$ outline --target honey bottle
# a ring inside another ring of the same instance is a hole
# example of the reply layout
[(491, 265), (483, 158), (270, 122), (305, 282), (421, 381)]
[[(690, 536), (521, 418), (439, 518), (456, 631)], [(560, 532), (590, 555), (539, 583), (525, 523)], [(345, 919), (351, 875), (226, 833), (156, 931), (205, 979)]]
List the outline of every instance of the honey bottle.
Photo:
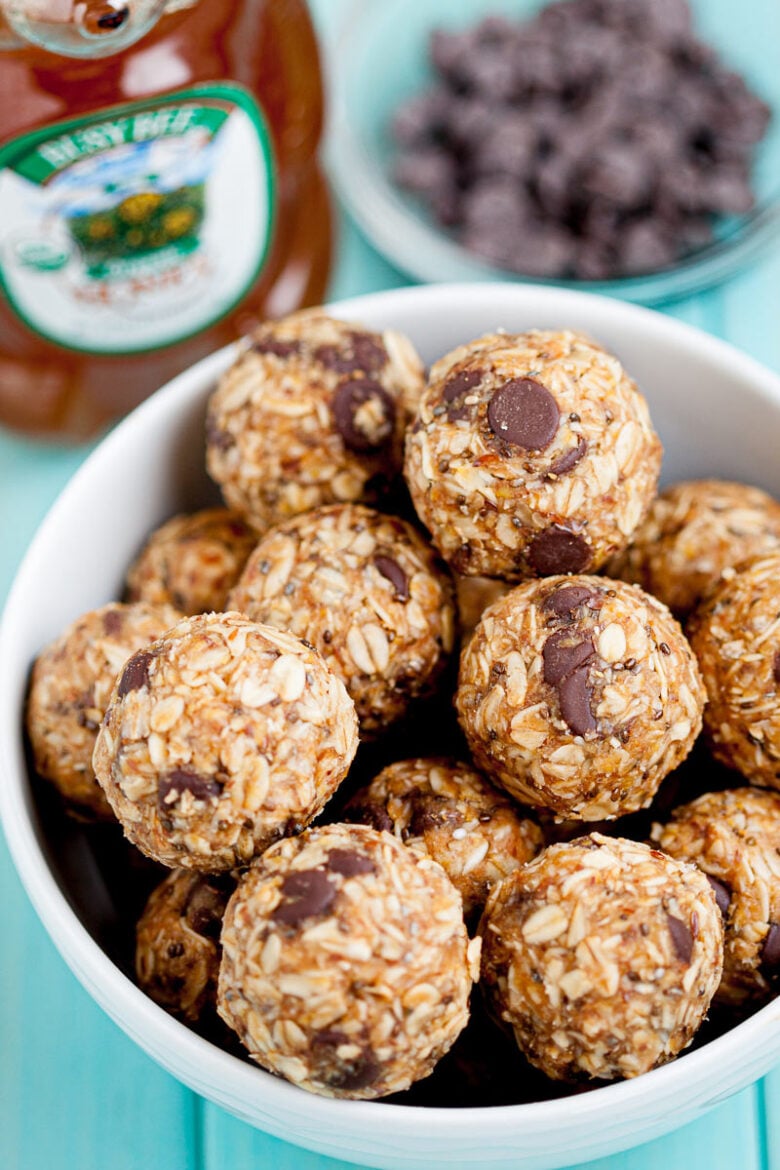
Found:
[(0, 0), (0, 424), (33, 434), (85, 438), (134, 406), (172, 376), (262, 320), (323, 299), (331, 246), (331, 204), (316, 155), (322, 124), (322, 87), (316, 38), (303, 0)]

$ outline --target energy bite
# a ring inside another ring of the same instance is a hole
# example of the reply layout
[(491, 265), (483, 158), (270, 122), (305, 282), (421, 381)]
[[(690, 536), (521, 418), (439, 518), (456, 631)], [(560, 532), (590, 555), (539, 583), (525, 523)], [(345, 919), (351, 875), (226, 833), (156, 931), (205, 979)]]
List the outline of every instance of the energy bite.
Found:
[(494, 333), (457, 348), (434, 365), (406, 445), (405, 474), (415, 507), (444, 558), (460, 573), (516, 579), (597, 570), (613, 554), (626, 545), (654, 496), (662, 452), (642, 395), (615, 357), (591, 340), (573, 331), (531, 331), (520, 334)]
[(521, 584), (487, 609), (461, 657), (456, 709), (476, 765), (520, 801), (552, 811), (558, 819), (609, 820), (649, 805), (662, 779), (686, 757), (701, 728), (704, 691), (696, 660), (677, 622), (662, 604), (634, 586), (597, 577), (557, 577)]
[(211, 508), (188, 515), (175, 516), (153, 532), (127, 575), (127, 599), (131, 601), (143, 600), (155, 604), (168, 603), (185, 615), (224, 610), (229, 590), (234, 586), (258, 538), (257, 533), (236, 513), (224, 508)]
[(310, 642), (345, 685), (355, 703), (363, 735), (373, 735), (404, 715), (412, 701), (431, 694), (452, 650), (455, 636), (454, 588), (448, 570), (414, 528), (400, 518), (384, 515), (359, 505), (344, 504), (318, 508), (273, 529), (259, 542), (229, 600), (230, 607), (257, 621), (289, 631)]
[(695, 863), (708, 877), (723, 917), (725, 933), (724, 974), (716, 996), (719, 1001), (736, 1005), (751, 1001), (761, 1001), (777, 993), (780, 974), (780, 793), (744, 788), (707, 794), (675, 810), (668, 825), (653, 825), (652, 836), (662, 850), (679, 860)]
[(55, 786), (74, 810), (102, 819), (113, 819), (113, 812), (93, 772), (92, 757), (99, 727), (117, 676), (128, 658), (154, 641), (179, 620), (180, 614), (170, 606), (139, 603), (132, 604), (111, 603), (82, 615), (40, 653), (33, 667), (26, 711), (26, 726), (32, 748), (36, 771)]
[(243, 866), (280, 836), (301, 830), (321, 809), (346, 774), (357, 747), (357, 722), (352, 702), (343, 685), (309, 646), (288, 634), (250, 622), (237, 613), (201, 615), (183, 620), (162, 638), (128, 660), (112, 694), (93, 757), (96, 774), (129, 840), (147, 855), (168, 866), (216, 872)]
[(223, 956), (219, 976), (218, 1011), (258, 1063), (307, 1090), (329, 1097), (374, 1098), (397, 1092), (430, 1073), (468, 1021), (468, 995), (478, 964), (479, 942), (469, 942), (463, 920), (460, 896), (437, 864), (412, 852), (388, 834), (363, 826), (331, 825), (309, 829), (270, 848), (245, 874), (229, 904), (222, 933)]
[(355, 794), (344, 811), (345, 820), (362, 822), (390, 832), (410, 847), (431, 857), (440, 864), (462, 896), (466, 916), (482, 908), (493, 886), (535, 856), (542, 845), (542, 830), (471, 767), (458, 761), (436, 758), (402, 760), (383, 769), (367, 787)]
[(709, 479), (681, 482), (667, 487), (653, 502), (644, 521), (634, 534), (631, 545), (609, 563), (606, 570), (610, 576), (637, 583), (660, 599), (682, 619), (717, 585), (723, 572), (752, 557), (780, 551), (780, 505), (762, 490), (739, 483)]
[(688, 630), (692, 647), (697, 657), (708, 695), (704, 724), (714, 757), (755, 783), (780, 789), (780, 551), (753, 561), (723, 581), (719, 588), (700, 606), (689, 623)]
[(499, 885), (489, 899), (480, 927), (483, 943), (481, 984), (497, 1017), (509, 1025), (528, 1060), (554, 1080), (611, 1079), (635, 1077), (673, 1058), (688, 1045), (704, 1018), (719, 982), (723, 963), (723, 927), (715, 896), (703, 873), (640, 843), (593, 834), (568, 843), (549, 846), (538, 858)]
[(188, 1021), (197, 1022), (208, 1009), (215, 1009), (220, 954), (219, 937), (227, 901), (236, 883), (226, 875), (206, 875), (189, 870), (173, 870), (151, 894), (136, 928), (136, 974), (139, 985), (147, 994), (168, 1011)]
[(289, 517), (324, 504), (357, 500), (372, 502), (380, 498), (401, 471), (404, 429), (416, 407), (423, 383), (423, 367), (409, 340), (394, 330), (377, 333), (313, 310), (261, 325), (225, 375), (209, 401), (207, 420), (207, 470), (222, 490), (225, 501), (261, 531)]

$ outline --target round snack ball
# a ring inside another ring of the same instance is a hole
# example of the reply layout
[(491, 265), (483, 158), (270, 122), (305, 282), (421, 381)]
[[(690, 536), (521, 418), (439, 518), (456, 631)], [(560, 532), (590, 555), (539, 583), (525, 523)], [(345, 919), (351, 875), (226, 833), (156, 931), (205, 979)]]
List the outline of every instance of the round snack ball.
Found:
[(707, 794), (675, 810), (668, 825), (653, 825), (652, 836), (662, 850), (679, 860), (695, 863), (708, 877), (723, 917), (725, 930), (724, 974), (716, 997), (721, 1002), (738, 1005), (748, 1001), (761, 1001), (777, 993), (780, 976), (780, 793), (748, 788), (739, 789)]
[(311, 643), (345, 685), (356, 706), (363, 736), (373, 735), (404, 715), (412, 701), (431, 694), (453, 648), (455, 624), (454, 588), (449, 572), (433, 550), (407, 522), (358, 505), (343, 504), (318, 508), (273, 529), (259, 542), (229, 600), (230, 607), (257, 621), (291, 632)]
[(152, 999), (171, 1013), (190, 1021), (197, 1021), (207, 1010), (215, 1008), (220, 955), (219, 938), (224, 912), (236, 882), (225, 875), (207, 875), (180, 869), (171, 872), (151, 894), (136, 928), (136, 974), (139, 985)]
[(718, 583), (723, 572), (753, 557), (780, 551), (780, 504), (760, 489), (742, 484), (711, 479), (678, 483), (667, 488), (654, 500), (644, 521), (634, 534), (630, 547), (610, 562), (606, 570), (610, 576), (636, 583), (660, 599), (680, 617), (685, 617)]
[(555, 1080), (612, 1079), (637, 1076), (673, 1058), (688, 1045), (705, 1016), (720, 979), (723, 961), (723, 926), (713, 891), (701, 871), (637, 842), (594, 834), (568, 843), (552, 845), (504, 882), (491, 894), (480, 926), (483, 942), (481, 985), (497, 1017), (509, 1025), (528, 1060)]
[(118, 680), (96, 743), (94, 762), (96, 774), (129, 840), (147, 855), (168, 866), (217, 872), (244, 865), (280, 836), (302, 829), (321, 809), (346, 774), (357, 747), (357, 722), (353, 705), (343, 685), (313, 650), (291, 635), (252, 623), (237, 613), (201, 615), (183, 620), (162, 639), (129, 660)]
[(477, 767), (502, 784), (517, 800), (552, 811), (557, 817), (595, 821), (614, 818), (648, 806), (663, 778), (687, 756), (701, 728), (704, 691), (695, 658), (677, 622), (662, 604), (634, 586), (597, 577), (576, 576), (525, 582), (487, 609), (461, 657), (456, 707)]
[(98, 731), (118, 674), (129, 657), (158, 638), (179, 620), (180, 614), (170, 607), (139, 602), (133, 604), (111, 603), (81, 616), (40, 653), (34, 664), (26, 710), (26, 723), (37, 773), (53, 783), (73, 809), (103, 819), (113, 819), (113, 812), (93, 772), (92, 757)]
[(430, 1072), (467, 1023), (469, 994), (480, 943), (468, 943), (460, 897), (437, 863), (414, 854), (389, 835), (364, 826), (330, 825), (311, 829), (270, 848), (243, 877), (228, 906), (222, 934), (223, 956), (219, 975), (218, 1011), (259, 1064), (308, 1090), (329, 1097), (374, 1098), (401, 1091)]
[(425, 372), (407, 337), (390, 329), (379, 334), (312, 310), (262, 325), (221, 381), (209, 402), (207, 421), (207, 469), (220, 488), (227, 503), (261, 531), (289, 517), (327, 503), (362, 500), (371, 502), (381, 497), (401, 470), (404, 432), (421, 392)]
[(535, 856), (542, 845), (542, 830), (483, 778), (475, 769), (461, 762), (439, 758), (417, 758), (398, 762), (383, 769), (365, 789), (358, 791), (345, 808), (345, 819), (362, 822), (392, 833), (405, 844), (437, 860), (461, 894), (466, 916), (482, 908), (493, 886)]
[(688, 633), (702, 673), (708, 696), (704, 725), (715, 758), (742, 773), (750, 782), (780, 789), (780, 577), (780, 552), (749, 563), (727, 579), (699, 608), (689, 622)]
[(127, 598), (131, 601), (143, 600), (155, 604), (170, 603), (185, 615), (224, 610), (229, 591), (235, 584), (259, 537), (237, 513), (223, 508), (211, 508), (188, 515), (176, 515), (153, 533), (127, 574)]
[(455, 350), (433, 365), (417, 419), (407, 437), (405, 474), (417, 512), (445, 559), (461, 574), (503, 577), (509, 580), (599, 569), (608, 557), (627, 544), (655, 493), (662, 452), (645, 401), (616, 358), (588, 338), (570, 331), (532, 331), (521, 334), (491, 334)]

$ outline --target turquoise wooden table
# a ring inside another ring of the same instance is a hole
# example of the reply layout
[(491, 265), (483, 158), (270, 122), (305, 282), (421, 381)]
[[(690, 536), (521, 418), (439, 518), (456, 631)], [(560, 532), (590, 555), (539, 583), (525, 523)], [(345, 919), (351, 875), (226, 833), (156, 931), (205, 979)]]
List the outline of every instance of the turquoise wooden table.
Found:
[[(346, 1170), (347, 1164), (306, 1152), (263, 1135), (195, 1096), (152, 1063), (93, 1003), (65, 966), (37, 920), (16, 877), (4, 843), (0, 839), (0, 883), (3, 931), (0, 946), (0, 1170), (262, 1170)], [(624, 1154), (588, 1164), (594, 1170), (780, 1170), (780, 1070), (730, 1100), (704, 1118), (667, 1137)], [(16, 567), (36, 527), (54, 497), (85, 456), (86, 449), (59, 450), (21, 441), (0, 432), (0, 601), (4, 598)], [(670, 314), (725, 338), (780, 372), (780, 253), (723, 288), (664, 307)], [(348, 224), (343, 226), (331, 298), (402, 285), (406, 280), (381, 260)]]

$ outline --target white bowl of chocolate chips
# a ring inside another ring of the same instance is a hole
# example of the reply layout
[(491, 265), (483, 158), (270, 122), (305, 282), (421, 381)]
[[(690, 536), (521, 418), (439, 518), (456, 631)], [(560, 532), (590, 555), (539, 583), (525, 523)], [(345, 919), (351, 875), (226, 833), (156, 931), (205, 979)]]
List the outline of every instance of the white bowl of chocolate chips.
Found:
[[(78, 616), (120, 596), (126, 570), (151, 530), (175, 512), (192, 511), (218, 499), (204, 469), (204, 416), (207, 397), (236, 354), (227, 348), (180, 375), (117, 427), (92, 454), (56, 502), (32, 543), (8, 600), (0, 632), (0, 810), (9, 847), (33, 905), (67, 963), (98, 1004), (153, 1058), (192, 1089), (265, 1132), (324, 1154), (375, 1167), (520, 1166), (539, 1170), (581, 1162), (638, 1144), (694, 1119), (765, 1073), (780, 1056), (780, 1016), (772, 1004), (735, 1019), (714, 1011), (682, 1057), (633, 1079), (568, 1087), (531, 1069), (498, 1030), (480, 1033), (482, 1009), (473, 993), (471, 1025), (430, 1077), (386, 1101), (331, 1099), (309, 1093), (253, 1065), (223, 1031), (191, 1028), (173, 1018), (141, 991), (133, 979), (134, 925), (149, 889), (161, 879), (112, 825), (89, 825), (68, 817), (30, 766), (23, 730), (29, 671), (36, 654)], [(780, 379), (731, 347), (670, 318), (618, 302), (570, 291), (500, 284), (412, 287), (330, 305), (333, 316), (407, 334), (427, 364), (458, 345), (499, 328), (515, 333), (529, 328), (583, 330), (616, 355), (646, 396), (664, 451), (662, 482), (711, 476), (755, 484), (780, 497)], [(623, 836), (646, 839), (651, 821), (699, 792), (741, 784), (695, 749), (691, 759), (664, 783), (654, 808), (617, 826)], [(390, 756), (376, 743), (365, 769), (431, 749), (436, 726), (391, 737)]]

